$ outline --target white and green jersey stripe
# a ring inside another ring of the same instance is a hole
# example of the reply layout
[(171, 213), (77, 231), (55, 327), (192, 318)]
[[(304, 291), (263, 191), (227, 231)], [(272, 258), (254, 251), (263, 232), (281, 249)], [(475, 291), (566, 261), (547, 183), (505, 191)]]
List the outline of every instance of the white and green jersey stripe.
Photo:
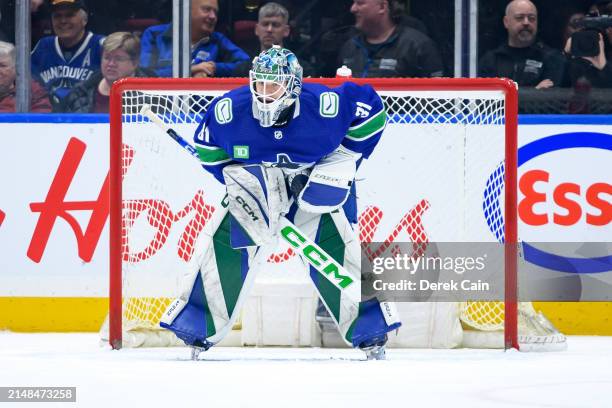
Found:
[(208, 166), (213, 166), (229, 162), (231, 159), (227, 153), (222, 148), (209, 145), (196, 144), (196, 149), (200, 158), (202, 164)]
[(383, 107), (381, 110), (366, 120), (356, 125), (349, 127), (346, 138), (356, 142), (363, 141), (383, 131), (386, 125), (386, 112)]

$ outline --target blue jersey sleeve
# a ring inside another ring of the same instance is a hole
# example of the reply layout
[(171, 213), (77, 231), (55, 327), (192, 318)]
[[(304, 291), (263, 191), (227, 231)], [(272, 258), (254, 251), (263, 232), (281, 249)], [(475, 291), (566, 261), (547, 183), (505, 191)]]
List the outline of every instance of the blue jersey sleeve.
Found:
[(194, 143), (203, 168), (214, 176), (217, 180), (223, 184), (225, 183), (222, 171), (225, 166), (236, 163), (215, 139), (215, 136), (211, 130), (211, 122), (215, 120), (213, 115), (215, 101), (212, 102), (202, 121), (197, 128), (194, 135)]
[(154, 49), (155, 46), (154, 41), (154, 36), (151, 28), (146, 28), (142, 34), (141, 39), (140, 67), (144, 68), (153, 69), (154, 59), (153, 61)]
[(348, 82), (343, 85), (343, 90), (351, 106), (353, 116), (347, 133), (341, 144), (354, 152), (362, 153), (362, 157), (367, 159), (372, 153), (381, 136), (386, 124), (386, 112), (381, 98), (370, 85), (365, 85), (361, 86)]
[(31, 75), (36, 78), (40, 78), (42, 56), (45, 52), (44, 47), (45, 49), (45, 44), (43, 44), (43, 39), (40, 39), (34, 48), (31, 52)]
[(142, 34), (141, 39), (140, 67), (148, 69), (155, 72), (156, 76), (161, 77), (172, 77), (172, 49), (171, 38), (164, 38), (164, 33), (170, 29), (170, 24), (147, 27)]

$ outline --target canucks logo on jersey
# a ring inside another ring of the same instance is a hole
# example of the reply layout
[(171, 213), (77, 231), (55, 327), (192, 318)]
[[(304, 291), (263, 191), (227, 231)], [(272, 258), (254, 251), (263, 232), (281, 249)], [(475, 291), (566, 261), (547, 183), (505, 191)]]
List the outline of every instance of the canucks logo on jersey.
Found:
[(337, 116), (339, 109), (339, 97), (337, 93), (333, 92), (324, 92), (320, 94), (320, 115), (324, 117), (332, 118)]

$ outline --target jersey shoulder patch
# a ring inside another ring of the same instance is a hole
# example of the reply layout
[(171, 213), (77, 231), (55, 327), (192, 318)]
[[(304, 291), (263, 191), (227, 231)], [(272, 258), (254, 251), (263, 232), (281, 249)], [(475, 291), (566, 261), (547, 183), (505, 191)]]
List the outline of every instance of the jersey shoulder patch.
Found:
[(218, 101), (215, 105), (214, 109), (215, 119), (218, 124), (226, 124), (232, 121), (233, 117), (232, 106), (232, 100), (228, 97), (224, 97)]
[(337, 116), (339, 111), (339, 95), (335, 92), (330, 91), (328, 92), (322, 92), (319, 97), (319, 112), (322, 117), (332, 118)]
[(251, 111), (252, 99), (250, 91), (248, 86), (243, 86), (228, 92), (214, 100), (211, 105), (214, 116), (214, 122), (220, 125), (230, 124), (234, 119), (234, 111), (244, 113)]

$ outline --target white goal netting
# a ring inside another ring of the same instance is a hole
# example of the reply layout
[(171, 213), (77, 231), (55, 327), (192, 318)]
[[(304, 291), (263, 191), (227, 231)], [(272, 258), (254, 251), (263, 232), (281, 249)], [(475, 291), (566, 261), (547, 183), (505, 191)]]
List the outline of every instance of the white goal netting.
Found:
[[(398, 242), (414, 242), (412, 257), (417, 255), (431, 242), (504, 242), (504, 160), (506, 149), (506, 95), (502, 90), (453, 86), (411, 89), (409, 80), (399, 80), (396, 85), (377, 89), (387, 107), (388, 127), (371, 160), (365, 162), (358, 174), (359, 219), (358, 231), (361, 242), (379, 243), (365, 256), (376, 256), (376, 252), (399, 251)], [(157, 328), (159, 319), (171, 299), (177, 295), (185, 265), (192, 261), (197, 237), (214, 211), (223, 193), (222, 186), (202, 170), (198, 163), (169, 137), (139, 113), (143, 105), (149, 105), (158, 116), (190, 142), (196, 127), (213, 98), (222, 94), (224, 90), (185, 90), (185, 83), (177, 84), (177, 90), (152, 90), (154, 83), (146, 85), (149, 90), (126, 89), (122, 98), (120, 173), (122, 179), (121, 268), (114, 272), (122, 285), (122, 328), (123, 346), (164, 345), (176, 342), (171, 334)], [(321, 345), (320, 332), (313, 325), (315, 308), (314, 291), (307, 289), (307, 277), (292, 250), (281, 245), (268, 261), (268, 265), (236, 329), (239, 337), (236, 344), (280, 345)], [(405, 311), (410, 320), (432, 320), (432, 316), (444, 314), (444, 325), (428, 325), (419, 335), (430, 336), (443, 331), (444, 341), (418, 340), (416, 344), (487, 347), (503, 346), (504, 314), (503, 302), (464, 302), (427, 312)], [(528, 303), (519, 307), (519, 329), (522, 342), (559, 342), (555, 331)], [(391, 344), (401, 347), (411, 346), (413, 335), (401, 336)], [(286, 315), (272, 306), (285, 295)], [(412, 321), (405, 321), (401, 331), (410, 333)], [(471, 340), (468, 332), (477, 333), (477, 340)], [(109, 338), (106, 323), (102, 335)]]

